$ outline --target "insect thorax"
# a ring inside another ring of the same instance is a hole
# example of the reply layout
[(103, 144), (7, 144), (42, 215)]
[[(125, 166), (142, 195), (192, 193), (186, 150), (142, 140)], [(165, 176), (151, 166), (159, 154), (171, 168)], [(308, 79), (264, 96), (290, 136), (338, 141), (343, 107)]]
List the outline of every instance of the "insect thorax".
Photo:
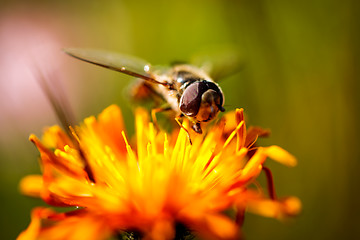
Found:
[(190, 65), (178, 65), (173, 68), (172, 75), (172, 81), (174, 82), (176, 90), (177, 90), (179, 94), (179, 98), (180, 98), (183, 92), (190, 84), (200, 80), (203, 80), (212, 81), (211, 79), (203, 70)]

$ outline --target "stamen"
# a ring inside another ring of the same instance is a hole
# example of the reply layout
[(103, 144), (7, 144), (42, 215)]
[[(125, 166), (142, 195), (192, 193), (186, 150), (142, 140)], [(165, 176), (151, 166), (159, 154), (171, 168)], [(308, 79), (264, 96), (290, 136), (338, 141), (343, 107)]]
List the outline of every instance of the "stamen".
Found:
[(167, 156), (165, 157), (169, 156), (169, 143), (167, 134), (165, 132), (164, 137), (164, 156)]
[(70, 125), (69, 126), (69, 130), (71, 134), (70, 136), (72, 136), (75, 141), (73, 141), (73, 142), (78, 150), (79, 152), (80, 158), (83, 160), (84, 164), (84, 169), (88, 176), (90, 181), (93, 182), (95, 182), (94, 174), (89, 162), (85, 155), (84, 151), (83, 150), (80, 146), (80, 140), (74, 128)]
[(75, 139), (79, 144), (80, 142), (80, 140), (75, 130), (72, 126), (69, 126), (69, 131), (70, 129), (71, 134)]
[(238, 130), (237, 139), (237, 145), (236, 149), (238, 152), (241, 148), (245, 147), (246, 135), (246, 125), (244, 120), (244, 116), (243, 114), (244, 110), (242, 108), (240, 109), (236, 109), (235, 115), (236, 123), (239, 124), (240, 122), (244, 122), (243, 127)]
[(132, 160), (136, 162), (136, 158), (135, 155), (132, 150), (131, 146), (129, 144), (124, 131), (121, 132), (121, 133), (125, 142), (127, 151), (130, 158)]
[(256, 136), (252, 143), (251, 143), (246, 147), (250, 148), (255, 144), (257, 140), (259, 135), (256, 135)]
[(121, 132), (121, 133), (125, 142), (126, 146), (130, 145), (129, 144), (128, 142), (124, 131)]
[(232, 132), (225, 142), (223, 148), (224, 149), (225, 149), (234, 137), (239, 129), (241, 128), (244, 123), (244, 121), (241, 121), (237, 126)]
[(126, 145), (126, 149), (128, 154), (127, 162), (129, 169), (136, 169), (140, 172), (141, 171), (140, 164), (142, 164), (137, 161), (137, 158), (128, 142), (127, 138), (124, 131), (121, 132)]

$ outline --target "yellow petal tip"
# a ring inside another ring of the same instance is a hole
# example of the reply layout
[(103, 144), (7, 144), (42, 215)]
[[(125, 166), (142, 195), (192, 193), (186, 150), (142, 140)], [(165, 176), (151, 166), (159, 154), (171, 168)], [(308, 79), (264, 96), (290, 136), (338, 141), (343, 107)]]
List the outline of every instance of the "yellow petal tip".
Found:
[(292, 167), (296, 166), (297, 165), (297, 161), (295, 157), (291, 154), (278, 146), (273, 145), (264, 149), (266, 149), (266, 154), (272, 159), (287, 166)]
[(40, 195), (41, 190), (43, 186), (43, 182), (42, 177), (41, 175), (29, 175), (20, 180), (19, 187), (20, 192), (28, 196), (37, 197), (41, 196)]

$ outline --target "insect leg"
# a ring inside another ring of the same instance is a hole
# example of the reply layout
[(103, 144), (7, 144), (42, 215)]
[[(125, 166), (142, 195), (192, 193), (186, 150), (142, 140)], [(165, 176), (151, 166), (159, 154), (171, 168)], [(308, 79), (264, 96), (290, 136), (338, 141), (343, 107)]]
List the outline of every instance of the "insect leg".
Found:
[(202, 131), (201, 126), (199, 122), (197, 122), (193, 124), (192, 127), (192, 128), (196, 133), (201, 134), (202, 134)]
[(190, 143), (191, 146), (192, 144), (192, 143), (189, 131), (181, 124), (179, 120), (181, 117), (182, 116), (179, 116), (175, 118), (175, 120), (182, 129), (185, 130), (186, 133)]
[(152, 120), (157, 130), (160, 130), (157, 119), (156, 114), (162, 112), (172, 110), (171, 107), (160, 107), (158, 108), (153, 108), (151, 111)]

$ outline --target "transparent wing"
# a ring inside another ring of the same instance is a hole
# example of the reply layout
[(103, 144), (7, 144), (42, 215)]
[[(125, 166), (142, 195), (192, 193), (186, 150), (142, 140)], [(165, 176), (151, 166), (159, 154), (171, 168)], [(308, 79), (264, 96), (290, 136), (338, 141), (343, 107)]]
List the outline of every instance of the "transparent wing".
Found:
[(137, 77), (150, 82), (167, 86), (167, 83), (160, 82), (155, 79), (151, 76), (151, 65), (146, 61), (136, 57), (128, 55), (116, 53), (108, 51), (92, 49), (70, 48), (65, 48), (64, 52), (73, 57), (86, 62), (90, 63), (113, 70), (118, 71), (131, 76)]
[[(55, 83), (59, 83), (57, 75), (49, 72), (45, 75), (39, 70), (34, 73), (36, 78), (40, 86), (44, 92), (49, 101), (53, 108), (57, 117), (66, 133), (74, 146), (79, 152), (81, 158), (84, 163), (84, 170), (88, 175), (90, 180), (94, 182), (94, 177), (93, 172), (85, 155), (78, 141), (77, 134), (73, 124), (75, 119), (69, 104), (64, 96), (64, 94), (59, 86), (54, 85)], [(56, 91), (53, 90), (56, 89)]]
[(244, 62), (239, 51), (236, 47), (227, 45), (225, 46), (215, 46), (209, 47), (198, 52), (190, 59), (190, 63), (203, 69), (216, 81), (218, 81), (222, 79), (232, 75), (238, 72), (243, 68)]

